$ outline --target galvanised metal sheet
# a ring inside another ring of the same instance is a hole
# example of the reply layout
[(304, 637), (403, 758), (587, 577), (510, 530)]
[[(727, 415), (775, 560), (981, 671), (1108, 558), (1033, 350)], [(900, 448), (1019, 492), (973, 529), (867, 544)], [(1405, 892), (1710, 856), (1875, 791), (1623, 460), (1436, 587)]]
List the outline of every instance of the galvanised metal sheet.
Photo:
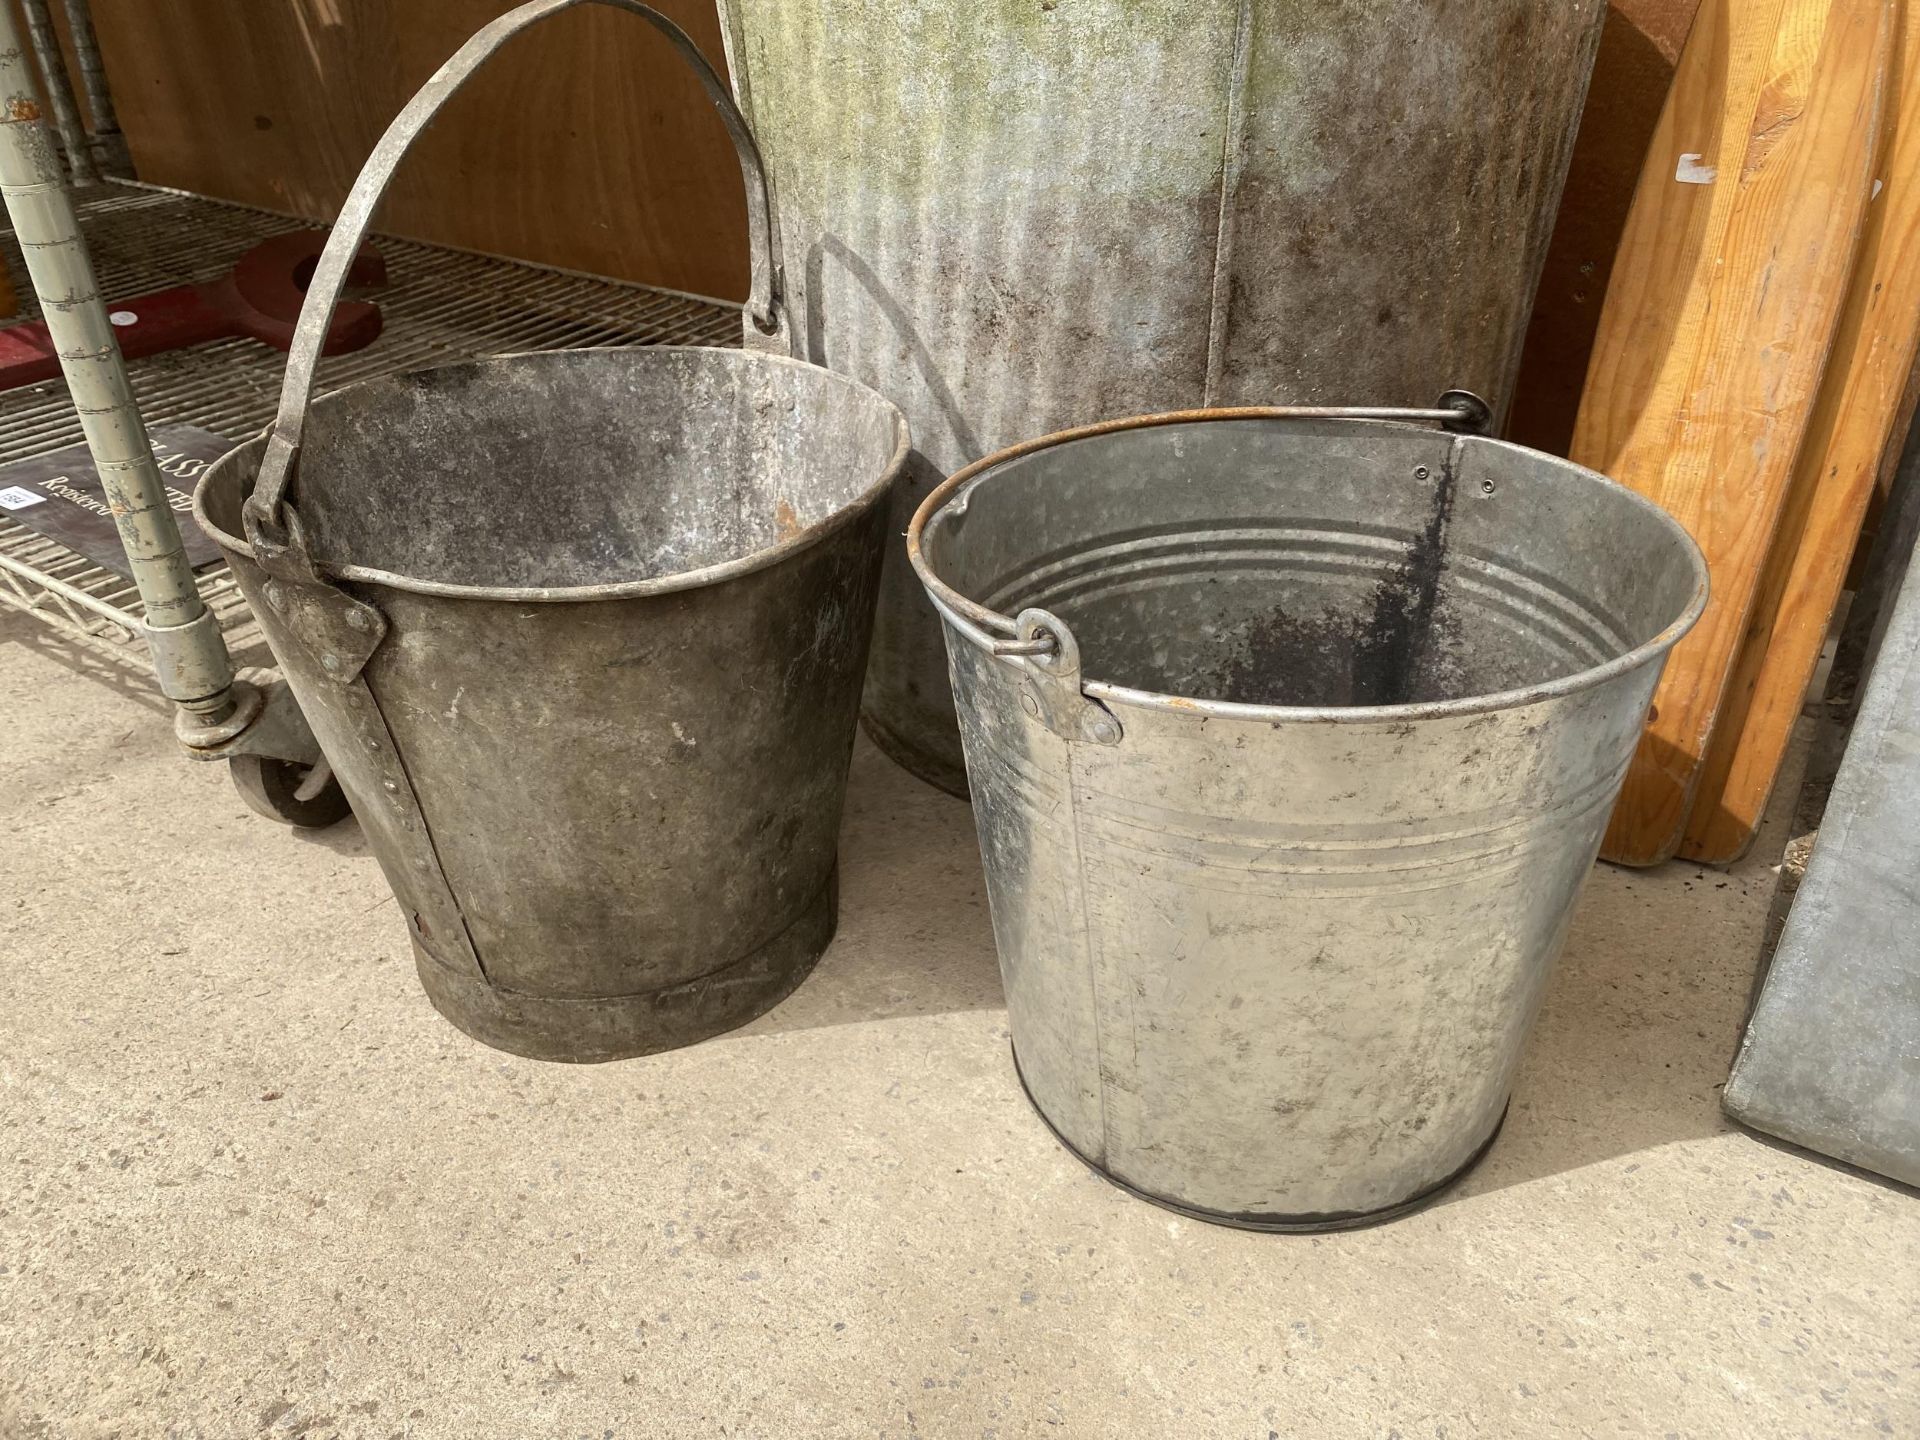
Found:
[[(907, 411), (917, 451), (895, 506), (899, 529), (934, 482), (983, 454), (1032, 435), (1130, 413), (1208, 405), (1295, 403), (1423, 404), (1455, 384), (1505, 406), (1603, 19), (1602, 0), (1000, 0), (720, 0), (735, 88), (765, 153), (779, 211), (792, 323), (805, 356), (877, 387)], [(965, 785), (938, 625), (899, 553), (890, 553), (865, 701), (869, 728), (908, 767), (956, 792)]]

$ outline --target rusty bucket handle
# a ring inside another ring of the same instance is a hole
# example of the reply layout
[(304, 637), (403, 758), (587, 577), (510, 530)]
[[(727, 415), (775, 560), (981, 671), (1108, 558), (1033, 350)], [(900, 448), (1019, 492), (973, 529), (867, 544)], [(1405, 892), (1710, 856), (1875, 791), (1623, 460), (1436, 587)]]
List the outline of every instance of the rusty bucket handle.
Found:
[(1493, 411), (1486, 401), (1471, 391), (1450, 388), (1431, 407), (1375, 406), (1271, 406), (1164, 412), (1101, 422), (1030, 439), (983, 457), (949, 477), (924, 498), (909, 521), (906, 537), (909, 562), (932, 597), (990, 635), (989, 651), (999, 657), (1028, 661), (1044, 668), (1070, 655), (1076, 677), (1078, 651), (1061, 619), (1042, 609), (1029, 609), (1012, 618), (960, 594), (936, 575), (923, 552), (922, 541), (927, 524), (953, 497), (981, 474), (1009, 461), (1068, 442), (1113, 433), (1186, 423), (1243, 419), (1294, 421), (1376, 421), (1435, 424), (1448, 433), (1485, 436), (1492, 427)]
[(603, 4), (632, 13), (658, 29), (689, 64), (720, 113), (737, 152), (745, 181), (750, 249), (749, 295), (744, 312), (749, 346), (784, 351), (790, 347), (776, 262), (773, 202), (757, 143), (727, 86), (682, 28), (642, 0), (530, 0), (496, 19), (472, 36), (419, 90), (389, 125), (360, 173), (338, 215), (313, 272), (292, 343), (279, 406), (255, 484), (243, 507), (243, 528), (257, 560), (270, 573), (292, 580), (317, 580), (295, 513), (284, 502), (296, 472), (320, 352), (339, 294), (383, 193), (414, 140), (433, 122), (442, 106), (505, 42), (539, 22), (581, 4)]

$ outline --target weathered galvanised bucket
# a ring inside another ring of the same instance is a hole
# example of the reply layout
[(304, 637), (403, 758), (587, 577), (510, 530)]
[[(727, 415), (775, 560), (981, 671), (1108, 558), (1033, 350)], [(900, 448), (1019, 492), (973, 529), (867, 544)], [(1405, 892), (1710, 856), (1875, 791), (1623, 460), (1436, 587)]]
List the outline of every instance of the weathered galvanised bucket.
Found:
[(1074, 1153), (1133, 1192), (1197, 1217), (1263, 1229), (1343, 1227), (1414, 1206), (1469, 1168), (1495, 1137), (1519, 1056), (1669, 650), (1700, 616), (1708, 585), (1703, 557), (1682, 528), (1653, 504), (1570, 462), (1478, 436), (1276, 408), (1154, 416), (1072, 431), (1003, 451), (958, 474), (923, 502), (908, 533), (911, 560), (943, 618), (1019, 1071), (1036, 1107)]
[[(503, 39), (578, 0), (539, 0), (495, 21), (457, 54), (399, 116), (359, 178), (318, 264), (292, 350), (278, 418), (268, 432), (209, 469), (195, 511), (225, 553), (401, 904), (427, 994), (453, 1023), (488, 1044), (541, 1059), (606, 1060), (690, 1043), (761, 1014), (803, 979), (836, 928), (836, 844), (886, 525), (886, 495), (909, 449), (901, 413), (866, 386), (786, 357), (712, 348), (603, 349), (507, 356), (354, 385), (307, 405), (318, 349), (340, 281), (395, 163), (438, 106)], [(754, 254), (749, 336), (780, 334), (767, 205), (751, 142), (725, 88), (678, 29), (632, 0), (604, 0), (649, 19), (689, 56), (729, 120), (747, 172)]]
[[(779, 206), (798, 354), (879, 388), (905, 410), (917, 446), (894, 501), (896, 533), (935, 483), (988, 452), (1033, 435), (1121, 415), (1198, 406), (1326, 403), (1361, 395), (1412, 406), (1459, 382), (1505, 408), (1607, 8), (1602, 0), (824, 0), (719, 0), (734, 86), (764, 150)], [(864, 704), (869, 733), (908, 769), (956, 793), (966, 782), (935, 617), (897, 547), (888, 550)]]

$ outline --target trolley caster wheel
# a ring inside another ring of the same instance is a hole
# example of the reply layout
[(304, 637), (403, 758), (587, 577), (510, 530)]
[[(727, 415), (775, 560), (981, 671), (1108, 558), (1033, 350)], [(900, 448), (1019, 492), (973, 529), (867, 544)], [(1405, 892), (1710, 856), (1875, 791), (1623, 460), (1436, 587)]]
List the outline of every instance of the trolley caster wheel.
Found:
[(336, 823), (350, 814), (350, 804), (329, 769), (317, 791), (303, 799), (299, 793), (313, 775), (315, 767), (254, 755), (241, 755), (228, 760), (232, 780), (245, 803), (259, 815), (299, 828), (322, 828)]

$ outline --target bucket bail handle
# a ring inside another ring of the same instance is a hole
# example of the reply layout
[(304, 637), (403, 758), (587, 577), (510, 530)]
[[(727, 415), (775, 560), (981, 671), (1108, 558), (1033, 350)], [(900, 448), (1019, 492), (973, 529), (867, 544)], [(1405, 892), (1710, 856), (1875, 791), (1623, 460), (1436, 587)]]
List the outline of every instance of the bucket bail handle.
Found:
[(313, 272), (289, 354), (280, 403), (253, 490), (243, 504), (243, 528), (257, 560), (270, 574), (314, 584), (318, 579), (287, 495), (297, 467), (320, 352), (335, 305), (379, 202), (400, 161), (443, 106), (505, 42), (544, 19), (582, 4), (602, 4), (632, 13), (658, 29), (688, 63), (720, 113), (738, 155), (745, 182), (750, 250), (749, 296), (745, 308), (746, 341), (751, 348), (788, 351), (792, 345), (783, 310), (781, 275), (776, 261), (773, 199), (757, 143), (730, 90), (685, 31), (663, 13), (640, 0), (529, 0), (476, 32), (413, 96), (387, 128), (362, 169), (336, 219)]
[[(988, 650), (996, 657), (1034, 662), (1051, 655), (1064, 654), (1071, 642), (1064, 624), (1046, 611), (1030, 609), (1011, 619), (955, 592), (928, 572), (918, 554), (918, 538), (928, 517), (971, 476), (993, 465), (1068, 439), (1185, 420), (1234, 416), (1275, 420), (1352, 420), (1434, 424), (1450, 434), (1486, 435), (1492, 427), (1493, 409), (1482, 397), (1465, 389), (1449, 389), (1429, 408), (1377, 406), (1282, 406), (1226, 411), (1176, 412), (1101, 423), (1039, 438), (987, 457), (952, 477), (924, 502), (909, 527), (909, 552), (924, 581), (936, 589), (942, 600), (989, 633)], [(1078, 670), (1077, 646), (1071, 654), (1072, 669)]]

